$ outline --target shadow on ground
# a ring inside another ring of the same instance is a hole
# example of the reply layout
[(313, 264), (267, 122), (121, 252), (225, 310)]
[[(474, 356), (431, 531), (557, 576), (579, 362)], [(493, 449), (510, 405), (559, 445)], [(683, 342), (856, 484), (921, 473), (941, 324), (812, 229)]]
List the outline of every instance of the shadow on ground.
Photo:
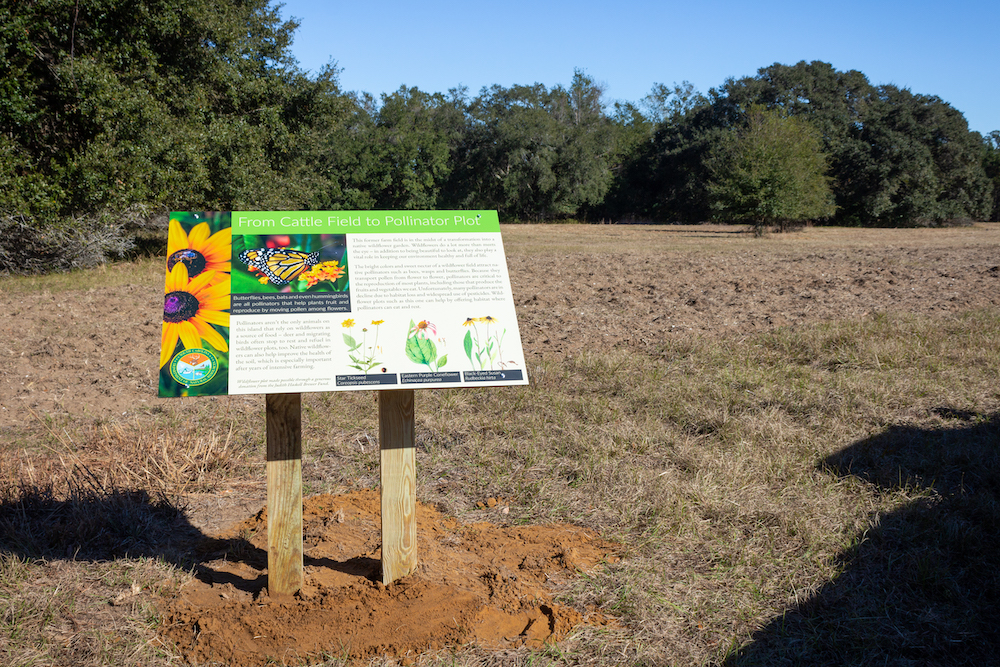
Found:
[[(188, 521), (184, 507), (164, 497), (154, 497), (145, 491), (108, 489), (90, 479), (84, 471), (78, 482), (69, 482), (68, 491), (57, 493), (52, 487), (28, 486), (7, 490), (0, 501), (0, 554), (10, 554), (25, 560), (73, 560), (97, 562), (123, 558), (156, 558), (192, 572), (196, 578), (207, 584), (227, 584), (256, 596), (268, 586), (266, 573), (244, 578), (228, 569), (232, 563), (245, 563), (247, 572), (266, 572), (268, 561), (267, 552), (252, 542), (252, 535), (220, 538), (207, 535)], [(342, 560), (304, 555), (303, 564), (374, 581), (381, 577), (381, 561), (363, 555)]]
[[(183, 508), (165, 497), (154, 497), (145, 491), (109, 489), (91, 481), (84, 474), (80, 482), (70, 482), (67, 490), (58, 493), (51, 487), (34, 485), (7, 490), (0, 502), (0, 554), (10, 554), (26, 560), (74, 560), (98, 562), (121, 558), (156, 558), (193, 571), (196, 576), (205, 580), (215, 580), (227, 576), (204, 564), (216, 558), (242, 562), (257, 568), (266, 568), (267, 554), (243, 538), (217, 539), (206, 535), (188, 521)], [(239, 588), (256, 593), (266, 585), (266, 580), (245, 581), (234, 578), (230, 583)]]
[(857, 538), (856, 545), (839, 556), (844, 572), (805, 603), (790, 609), (754, 635), (753, 641), (727, 660), (725, 665), (1000, 665), (1000, 413), (985, 416), (941, 407), (937, 414), (957, 427), (936, 429), (893, 427), (879, 435), (855, 443), (823, 462), (823, 468), (835, 475), (860, 477), (885, 491), (908, 489), (916, 498), (901, 510), (873, 518), (870, 528)]

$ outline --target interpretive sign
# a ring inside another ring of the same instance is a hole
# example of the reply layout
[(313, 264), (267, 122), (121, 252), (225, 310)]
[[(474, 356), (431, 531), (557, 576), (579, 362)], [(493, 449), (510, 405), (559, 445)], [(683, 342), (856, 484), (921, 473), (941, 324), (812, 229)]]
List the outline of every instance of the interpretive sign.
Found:
[(289, 599), (303, 584), (301, 448), (301, 392), (375, 389), (379, 390), (382, 546), (382, 582), (387, 584), (414, 571), (416, 564), (414, 389), (516, 385), (528, 383), (496, 211), (261, 211), (255, 212), (175, 212), (170, 215), (160, 360), (159, 393), (160, 397), (266, 393), (268, 541), (268, 592), (277, 599)]
[(496, 211), (236, 211), (232, 212), (175, 212), (170, 215), (160, 365), (159, 396), (178, 396), (519, 385), (528, 382)]

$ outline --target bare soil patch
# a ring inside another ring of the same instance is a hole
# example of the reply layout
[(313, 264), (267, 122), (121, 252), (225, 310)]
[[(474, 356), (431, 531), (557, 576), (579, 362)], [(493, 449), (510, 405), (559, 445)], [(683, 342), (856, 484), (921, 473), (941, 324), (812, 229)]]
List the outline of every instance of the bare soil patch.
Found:
[[(208, 536), (199, 545), (197, 577), (165, 603), (162, 632), (190, 662), (220, 661), (243, 665), (305, 661), (326, 657), (391, 655), (406, 659), (435, 648), (471, 644), (487, 648), (530, 646), (561, 639), (574, 625), (608, 623), (599, 612), (560, 605), (555, 594), (574, 574), (616, 557), (616, 547), (582, 527), (563, 525), (501, 527), (490, 523), (464, 524), (422, 504), (418, 514), (420, 569), (416, 574), (385, 589), (375, 582), (379, 557), (379, 502), (373, 491), (309, 497), (305, 517), (307, 587), (293, 604), (269, 601), (266, 594), (266, 518), (261, 501), (262, 481), (232, 484), (226, 493), (189, 495), (189, 521)], [(742, 336), (771, 329), (904, 312), (943, 317), (1000, 304), (1000, 224), (981, 224), (970, 227), (935, 230), (869, 230), (817, 229), (756, 239), (727, 227), (505, 226), (504, 238), (523, 345), (529, 360), (573, 356), (589, 349), (623, 348), (655, 355), (666, 342), (679, 336)], [(36, 433), (57, 437), (62, 424), (103, 424), (162, 413), (178, 403), (156, 397), (162, 282), (66, 291), (27, 291), (0, 286), (0, 304), (7, 316), (0, 325), (0, 438), (30, 450)], [(230, 399), (253, 410), (253, 399)]]
[[(815, 228), (758, 239), (725, 227), (590, 227), (565, 231), (557, 226), (512, 229), (505, 239), (522, 340), (529, 355), (572, 355), (587, 347), (628, 347), (653, 351), (669, 337), (680, 334), (739, 335), (836, 319), (857, 319), (881, 313), (913, 313), (945, 316), (961, 311), (997, 305), (1000, 300), (1000, 224), (983, 224), (968, 228), (901, 230)], [(566, 241), (570, 233), (581, 236), (578, 247)]]
[(585, 614), (552, 601), (553, 588), (579, 571), (592, 569), (599, 561), (615, 561), (614, 547), (588, 529), (567, 525), (501, 527), (487, 522), (463, 524), (425, 505), (418, 505), (418, 572), (386, 587), (378, 581), (380, 546), (378, 491), (369, 490), (339, 495), (320, 495), (306, 499), (303, 514), (306, 586), (292, 603), (271, 602), (266, 595), (266, 509), (232, 527), (205, 546), (217, 548), (165, 611), (164, 632), (190, 661), (197, 663), (214, 660), (238, 665), (262, 665), (273, 659), (283, 664), (330, 656), (368, 658), (384, 654), (410, 659), (425, 651), (470, 644), (488, 648), (541, 647), (544, 642), (560, 640), (577, 625), (609, 622), (597, 612)]

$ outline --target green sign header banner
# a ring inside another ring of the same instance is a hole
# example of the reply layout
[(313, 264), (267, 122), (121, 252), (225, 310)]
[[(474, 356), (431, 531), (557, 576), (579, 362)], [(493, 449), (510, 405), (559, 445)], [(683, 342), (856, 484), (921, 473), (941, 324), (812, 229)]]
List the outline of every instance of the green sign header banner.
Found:
[(248, 235), (300, 233), (314, 234), (413, 233), (460, 233), (477, 232), (500, 233), (497, 211), (252, 211), (233, 211), (232, 216), (232, 233)]

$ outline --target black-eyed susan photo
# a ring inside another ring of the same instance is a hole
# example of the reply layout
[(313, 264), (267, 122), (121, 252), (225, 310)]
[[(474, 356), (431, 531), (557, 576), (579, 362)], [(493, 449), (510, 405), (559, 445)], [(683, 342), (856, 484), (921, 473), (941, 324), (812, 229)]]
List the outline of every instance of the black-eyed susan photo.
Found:
[(233, 293), (283, 292), (288, 293), (331, 292), (346, 292), (349, 287), (346, 238), (345, 234), (276, 234), (272, 235), (237, 235), (234, 239), (234, 249)]
[[(226, 394), (228, 389), (227, 380), (231, 292), (231, 261), (232, 247), (229, 212), (184, 212), (171, 214), (169, 225), (161, 339), (159, 395), (164, 397)], [(210, 378), (191, 369), (212, 368)]]

